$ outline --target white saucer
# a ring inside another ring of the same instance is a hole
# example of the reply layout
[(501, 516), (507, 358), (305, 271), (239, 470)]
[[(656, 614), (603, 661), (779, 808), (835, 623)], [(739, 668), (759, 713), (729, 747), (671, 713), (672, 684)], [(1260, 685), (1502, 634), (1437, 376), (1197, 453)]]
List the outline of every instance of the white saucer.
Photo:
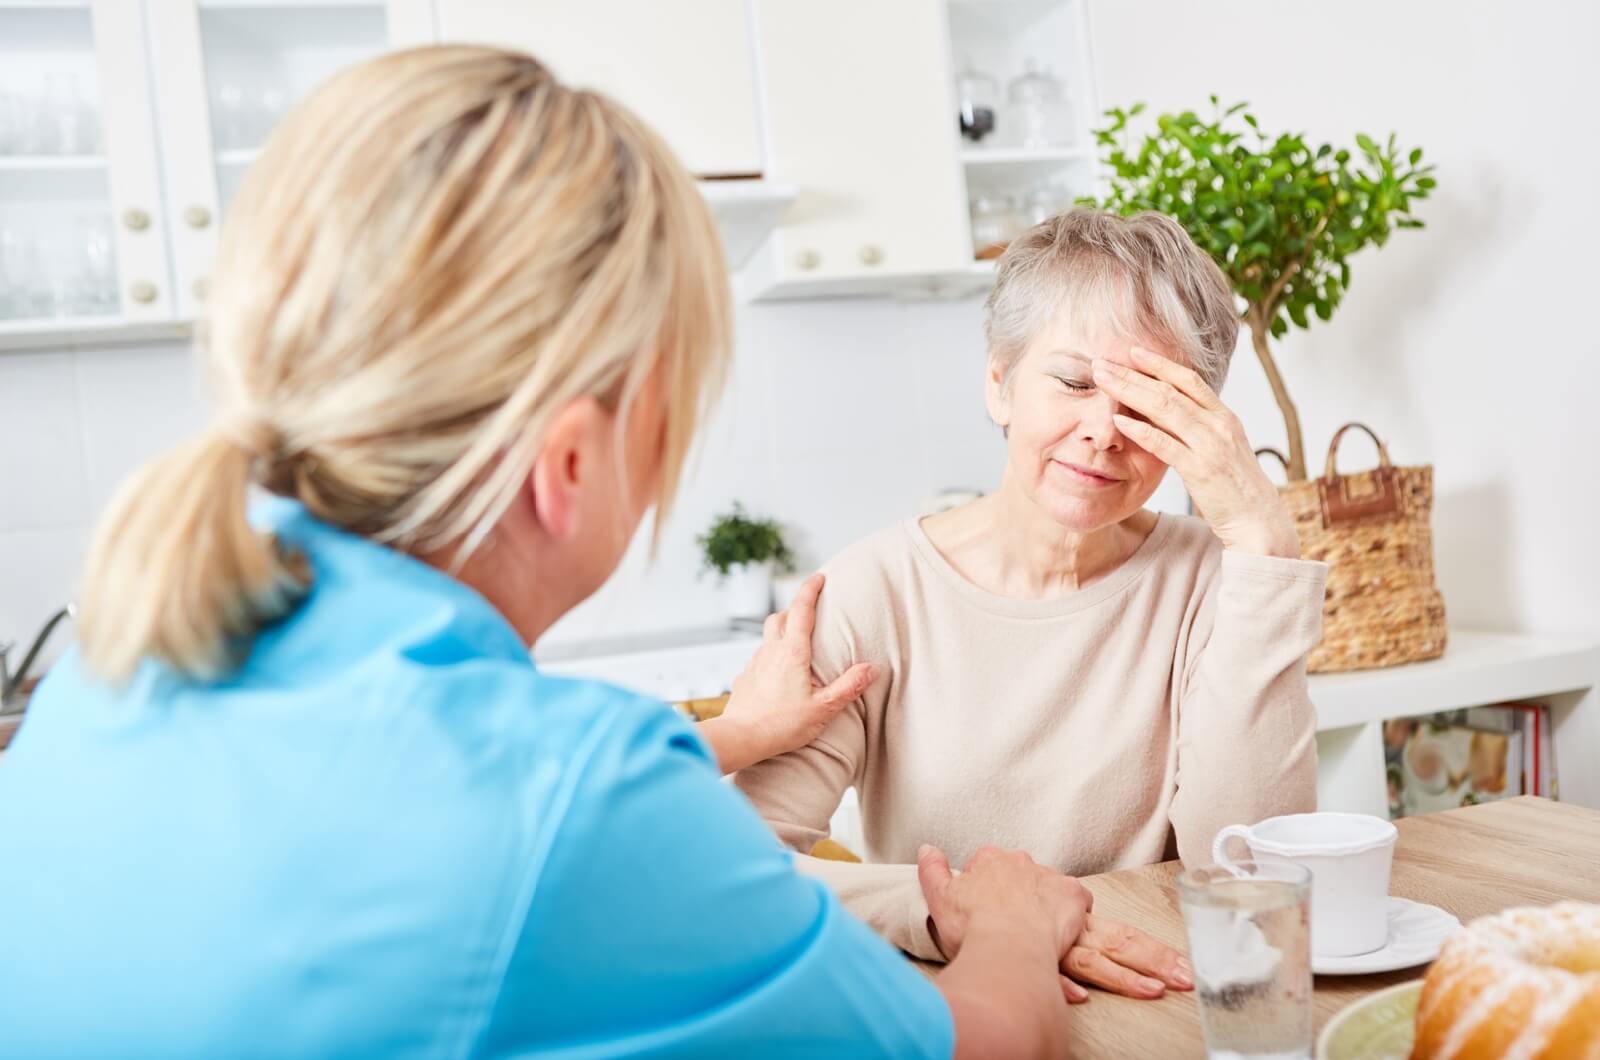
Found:
[(1388, 902), (1389, 935), (1387, 944), (1378, 950), (1353, 956), (1334, 957), (1312, 955), (1312, 970), (1317, 975), (1343, 975), (1366, 974), (1403, 969), (1430, 962), (1437, 957), (1445, 941), (1462, 927), (1455, 916), (1435, 906), (1390, 895)]

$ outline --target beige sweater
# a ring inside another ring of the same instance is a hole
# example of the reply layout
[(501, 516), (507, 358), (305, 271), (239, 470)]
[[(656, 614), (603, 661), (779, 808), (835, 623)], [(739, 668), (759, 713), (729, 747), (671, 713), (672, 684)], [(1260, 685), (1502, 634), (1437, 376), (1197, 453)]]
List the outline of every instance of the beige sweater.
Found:
[(850, 909), (888, 940), (917, 956), (937, 959), (913, 865), (920, 843), (939, 845), (958, 867), (983, 844), (1019, 848), (1071, 875), (1084, 875), (1160, 861), (1176, 853), (1188, 862), (1209, 862), (1211, 841), (1222, 825), (1315, 808), (1314, 717), (1303, 662), (1320, 635), (1325, 565), (1227, 552), (1200, 520), (1163, 515), (1140, 549), (1123, 566), (1077, 591), (1054, 599), (1022, 600), (992, 594), (967, 581), (942, 557), (916, 521), (892, 527), (852, 546), (828, 564), (814, 641), (815, 676), (828, 681), (859, 660), (880, 663), (887, 671), (810, 746), (741, 771), (735, 780), (786, 844), (803, 854), (828, 833), (828, 822), (848, 786), (860, 792), (868, 865), (801, 858), (802, 868), (828, 881)]

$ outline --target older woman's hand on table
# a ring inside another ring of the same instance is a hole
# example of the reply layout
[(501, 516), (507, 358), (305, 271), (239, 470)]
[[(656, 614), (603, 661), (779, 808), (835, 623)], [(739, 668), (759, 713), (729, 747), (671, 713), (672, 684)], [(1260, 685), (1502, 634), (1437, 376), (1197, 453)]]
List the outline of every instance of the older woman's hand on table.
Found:
[(1300, 553), (1295, 527), (1274, 486), (1260, 467), (1239, 420), (1197, 372), (1157, 353), (1133, 346), (1131, 368), (1103, 358), (1094, 361), (1095, 385), (1138, 416), (1120, 413), (1113, 417), (1121, 434), (1178, 471), (1199, 512), (1226, 547), (1235, 551), (1299, 559)]
[(1078, 880), (1036, 864), (1019, 852), (1008, 853), (988, 848), (978, 851), (960, 876), (953, 875), (943, 852), (926, 846), (919, 852), (918, 875), (930, 912), (931, 928), (936, 943), (948, 959), (954, 959), (961, 949), (975, 902), (966, 892), (977, 885), (962, 882), (977, 867), (996, 858), (1021, 859), (1034, 870), (1029, 877), (1032, 888), (1061, 906), (1077, 895), (1085, 902), (1081, 919), (1058, 925), (1058, 956), (1063, 994), (1069, 1002), (1080, 1003), (1090, 998), (1082, 983), (1134, 998), (1158, 998), (1169, 988), (1188, 991), (1193, 985), (1193, 970), (1183, 953), (1162, 944), (1127, 924), (1090, 915), (1092, 896)]
[(819, 737), (838, 712), (864, 692), (877, 673), (870, 663), (857, 663), (824, 687), (812, 680), (812, 640), (818, 599), (825, 580), (820, 573), (805, 579), (788, 611), (769, 616), (764, 626), (763, 640), (748, 666), (733, 682), (731, 695), (721, 715), (701, 723), (699, 733), (714, 748), (722, 773), (730, 773), (763, 760), (807, 745)]

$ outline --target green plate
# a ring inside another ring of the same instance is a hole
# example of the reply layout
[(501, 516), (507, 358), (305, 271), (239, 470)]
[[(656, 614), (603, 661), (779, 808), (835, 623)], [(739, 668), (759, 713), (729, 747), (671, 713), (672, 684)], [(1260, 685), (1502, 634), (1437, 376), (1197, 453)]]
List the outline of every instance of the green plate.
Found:
[(1420, 979), (1383, 990), (1344, 1008), (1327, 1024), (1318, 1039), (1316, 1053), (1317, 1060), (1407, 1060), (1414, 1043), (1416, 1010), (1422, 984)]

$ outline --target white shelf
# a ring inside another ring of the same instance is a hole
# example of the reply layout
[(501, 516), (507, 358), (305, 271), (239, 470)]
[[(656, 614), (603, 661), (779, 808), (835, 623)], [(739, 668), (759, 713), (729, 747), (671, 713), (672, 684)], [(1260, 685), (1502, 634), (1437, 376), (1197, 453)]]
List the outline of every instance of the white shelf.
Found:
[(103, 170), (106, 166), (106, 158), (100, 155), (0, 155), (0, 172), (46, 172)]
[(1070, 186), (1084, 187), (1090, 182), (1097, 160), (1094, 151), (1086, 147), (1040, 149), (977, 148), (964, 150), (961, 155), (969, 193), (998, 192), (1013, 194), (1044, 181), (1060, 182), (1065, 175)]
[(384, 9), (388, 0), (200, 0), (198, 7), (202, 9), (258, 9), (262, 10), (308, 8), (324, 9), (351, 8)]
[(232, 167), (247, 167), (254, 162), (261, 152), (259, 148), (236, 149), (220, 150), (216, 152), (216, 160), (218, 165)]
[(962, 163), (968, 167), (981, 166), (1056, 165), (1065, 163), (1096, 160), (1095, 152), (1091, 148), (1068, 147), (1032, 149), (1020, 148), (996, 148), (988, 149), (979, 147), (962, 150)]
[(1583, 637), (1452, 630), (1445, 655), (1437, 660), (1376, 670), (1309, 676), (1310, 695), (1317, 710), (1319, 731), (1362, 725), (1384, 720), (1570, 692), (1600, 685), (1600, 643)]
[(119, 316), (101, 317), (0, 320), (0, 355), (8, 351), (33, 350), (80, 345), (111, 345), (187, 338), (191, 330), (187, 323), (171, 321), (133, 322)]

